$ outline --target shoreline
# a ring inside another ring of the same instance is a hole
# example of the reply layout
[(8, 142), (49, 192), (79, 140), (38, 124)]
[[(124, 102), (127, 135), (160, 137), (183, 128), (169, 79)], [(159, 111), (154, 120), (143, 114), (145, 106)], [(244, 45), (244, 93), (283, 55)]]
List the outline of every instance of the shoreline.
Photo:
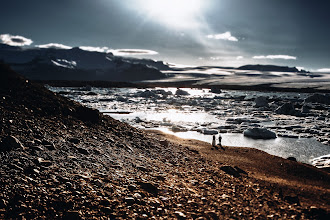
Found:
[[(243, 137), (243, 134), (237, 133), (220, 133), (222, 137), (222, 143), (229, 147), (240, 148), (250, 148), (262, 151), (273, 156), (276, 156), (285, 159), (290, 158), (288, 157), (295, 158), (298, 162), (303, 163), (308, 165), (312, 165), (312, 166), (322, 170), (326, 170), (328, 172), (330, 171), (330, 167), (318, 167), (314, 165), (313, 166), (312, 160), (327, 155), (327, 153), (315, 157), (304, 161), (300, 160), (299, 159), (299, 155), (289, 155), (285, 156), (277, 155), (274, 153), (265, 151), (268, 149), (263, 149), (259, 147), (260, 143), (258, 144), (254, 144), (257, 146), (249, 146), (253, 144), (242, 145), (244, 144), (238, 146), (234, 145), (226, 145), (225, 137), (226, 135), (230, 136), (226, 138), (233, 138), (237, 137), (237, 135), (242, 135)], [(153, 132), (154, 131), (155, 133), (159, 132), (163, 133), (167, 135), (174, 135), (175, 137), (187, 140), (191, 140), (204, 142), (205, 144), (209, 144), (211, 143), (212, 135), (203, 135), (209, 137), (207, 141), (203, 138), (197, 139), (199, 138), (194, 138), (190, 136), (186, 137), (183, 137), (183, 135), (177, 135), (178, 132), (171, 132), (168, 130), (160, 128), (161, 129), (155, 128), (149, 128), (147, 129), (143, 129), (144, 131), (148, 133), (149, 131)], [(300, 138), (289, 138), (295, 140), (299, 140)], [(180, 132), (179, 133), (183, 134), (186, 132)], [(277, 137), (280, 138), (286, 138), (284, 137)], [(232, 137), (232, 135), (235, 135), (235, 137)], [(306, 138), (301, 138), (303, 139), (308, 139)], [(315, 138), (313, 140), (317, 141)], [(247, 139), (251, 140), (250, 138)], [(254, 140), (256, 139), (251, 139)]]
[[(207, 159), (221, 165), (228, 165), (232, 167), (238, 167), (247, 173), (249, 177), (251, 177), (270, 185), (274, 189), (280, 190), (281, 188), (303, 196), (301, 190), (303, 189), (304, 193), (319, 199), (321, 205), (325, 208), (328, 206), (326, 197), (320, 196), (324, 193), (330, 195), (330, 179), (329, 170), (317, 168), (309, 164), (298, 162), (272, 155), (260, 150), (253, 148), (225, 146), (221, 149), (216, 150), (212, 148), (211, 144), (199, 140), (183, 139), (170, 134), (155, 130), (148, 130), (147, 133), (151, 133), (161, 138), (163, 138), (182, 147), (186, 147), (196, 152)], [(308, 205), (312, 205), (312, 200), (308, 201), (308, 198), (303, 198)]]

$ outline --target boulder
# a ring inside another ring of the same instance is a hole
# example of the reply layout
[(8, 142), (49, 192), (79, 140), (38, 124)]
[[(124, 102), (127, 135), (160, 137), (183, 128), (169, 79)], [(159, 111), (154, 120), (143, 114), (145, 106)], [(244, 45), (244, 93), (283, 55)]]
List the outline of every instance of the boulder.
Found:
[(168, 141), (164, 139), (165, 140), (160, 140), (159, 142), (162, 146), (167, 147), (169, 146), (169, 142)]
[(243, 174), (247, 175), (247, 172), (243, 170), (236, 166), (234, 167), (227, 165), (223, 165), (225, 166), (220, 167), (220, 171), (221, 170), (234, 177), (240, 177), (242, 173)]
[(139, 91), (138, 96), (141, 97), (146, 98), (150, 98), (154, 97), (155, 98), (159, 98), (159, 95), (157, 94), (153, 91), (149, 90), (144, 90), (146, 91), (140, 92)]
[(288, 157), (287, 159), (291, 161), (297, 162), (297, 159), (294, 157)]
[(328, 95), (318, 94), (314, 94), (308, 97), (303, 101), (308, 102), (315, 103), (326, 104), (330, 104), (330, 95), (326, 94)]
[(138, 186), (139, 184), (141, 188), (146, 191), (153, 194), (158, 194), (159, 190), (158, 187), (159, 186), (150, 182), (137, 182)]
[(295, 115), (297, 113), (295, 109), (293, 104), (291, 103), (286, 103), (276, 109), (275, 111), (277, 114), (290, 115)]
[(203, 134), (208, 135), (217, 135), (218, 133), (218, 131), (216, 130), (203, 129), (202, 132)]
[(4, 152), (13, 150), (15, 149), (19, 149), (23, 150), (26, 148), (23, 145), (16, 137), (12, 136), (8, 136), (4, 138), (0, 144), (0, 152)]
[(263, 96), (259, 96), (261, 97), (257, 97), (254, 101), (255, 101), (255, 105), (254, 106), (259, 108), (260, 107), (269, 107), (268, 100), (268, 98)]
[(243, 132), (244, 136), (249, 137), (255, 139), (275, 139), (277, 137), (275, 133), (271, 131), (266, 129), (267, 128), (250, 128), (246, 130), (245, 129), (244, 134)]
[(211, 91), (211, 93), (220, 94), (222, 92), (220, 88), (216, 87), (211, 87), (210, 93)]
[(186, 96), (190, 94), (186, 91), (179, 89), (177, 89), (175, 95), (180, 96)]
[(188, 129), (184, 127), (180, 126), (179, 126), (173, 125), (175, 126), (172, 126), (171, 130), (174, 132), (184, 132), (188, 131)]
[(310, 107), (306, 105), (303, 105), (301, 109), (301, 113), (310, 113)]

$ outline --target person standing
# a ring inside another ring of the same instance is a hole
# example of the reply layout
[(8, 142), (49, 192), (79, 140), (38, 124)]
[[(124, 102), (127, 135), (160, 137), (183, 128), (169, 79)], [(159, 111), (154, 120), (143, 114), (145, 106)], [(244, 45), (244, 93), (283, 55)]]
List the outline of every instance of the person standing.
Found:
[(214, 134), (213, 136), (212, 143), (212, 147), (215, 147), (216, 145), (216, 139)]
[(219, 146), (222, 147), (221, 140), (222, 142), (222, 137), (220, 133), (218, 138), (219, 140)]

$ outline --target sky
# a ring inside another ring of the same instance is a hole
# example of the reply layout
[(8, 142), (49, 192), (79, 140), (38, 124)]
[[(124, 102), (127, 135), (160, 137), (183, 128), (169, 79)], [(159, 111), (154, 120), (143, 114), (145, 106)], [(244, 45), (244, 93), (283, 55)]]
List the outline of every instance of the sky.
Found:
[(2, 0), (1, 4), (0, 23), (0, 42), (15, 45), (22, 45), (26, 47), (62, 47), (67, 48), (84, 46), (84, 49), (112, 52), (117, 55), (130, 56), (160, 60), (171, 63), (190, 65), (205, 65), (228, 66), (236, 67), (247, 64), (269, 64), (302, 67), (309, 70), (330, 70), (330, 0), (324, 0), (152, 0)]

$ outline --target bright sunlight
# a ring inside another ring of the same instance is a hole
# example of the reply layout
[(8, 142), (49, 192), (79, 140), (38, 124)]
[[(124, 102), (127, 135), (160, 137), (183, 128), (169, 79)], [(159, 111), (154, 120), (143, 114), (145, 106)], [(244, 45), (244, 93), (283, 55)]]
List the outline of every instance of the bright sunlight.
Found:
[(147, 12), (150, 17), (169, 26), (176, 27), (186, 27), (190, 26), (191, 27), (195, 26), (198, 22), (198, 16), (202, 8), (202, 0), (141, 0), (141, 5), (143, 9)]

